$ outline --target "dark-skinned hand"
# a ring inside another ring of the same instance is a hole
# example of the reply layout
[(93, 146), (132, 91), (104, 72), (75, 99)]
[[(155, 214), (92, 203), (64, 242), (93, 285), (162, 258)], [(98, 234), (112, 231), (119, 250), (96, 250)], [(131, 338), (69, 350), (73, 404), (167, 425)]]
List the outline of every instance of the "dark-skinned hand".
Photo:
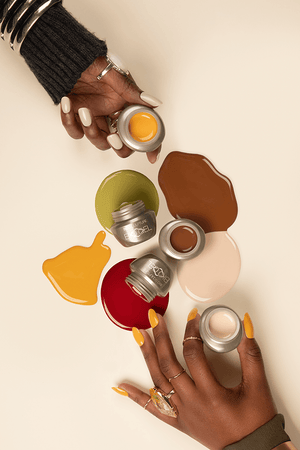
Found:
[[(97, 77), (107, 65), (107, 60), (103, 57), (98, 57), (89, 68), (85, 70), (70, 93), (61, 100), (61, 117), (62, 123), (69, 135), (75, 139), (81, 139), (84, 135), (97, 148), (101, 150), (114, 149), (118, 156), (126, 159), (133, 151), (123, 144), (117, 134), (110, 132), (107, 121), (107, 117), (113, 120), (118, 117), (117, 113), (129, 105), (134, 104), (138, 104), (150, 107), (160, 106), (161, 102), (154, 97), (143, 92), (135, 83), (131, 75), (125, 76), (112, 69), (103, 76), (99, 81)], [(152, 152), (147, 153), (148, 160), (153, 164), (156, 160), (162, 146)], [(143, 97), (147, 102), (142, 100)]]

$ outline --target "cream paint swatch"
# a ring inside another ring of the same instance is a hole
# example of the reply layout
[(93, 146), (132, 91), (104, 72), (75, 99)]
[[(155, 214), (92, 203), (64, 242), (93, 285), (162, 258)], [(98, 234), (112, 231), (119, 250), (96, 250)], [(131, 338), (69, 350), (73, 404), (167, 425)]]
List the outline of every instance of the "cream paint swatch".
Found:
[(237, 245), (226, 231), (206, 233), (206, 243), (203, 252), (197, 257), (188, 261), (179, 262), (177, 269), (178, 280), (185, 293), (194, 300), (201, 302), (211, 302), (219, 299), (225, 295), (234, 285), (239, 275), (241, 264), (240, 254)]

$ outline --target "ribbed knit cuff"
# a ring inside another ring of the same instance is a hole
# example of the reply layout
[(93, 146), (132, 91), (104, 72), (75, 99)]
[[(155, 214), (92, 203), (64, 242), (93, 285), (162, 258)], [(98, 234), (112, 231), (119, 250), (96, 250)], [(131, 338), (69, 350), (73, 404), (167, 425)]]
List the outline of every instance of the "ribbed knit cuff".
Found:
[(57, 4), (48, 10), (36, 23), (27, 35), (21, 48), (21, 53), (31, 70), (56, 104), (60, 103), (61, 98), (70, 92), (83, 72), (89, 67), (98, 56), (105, 56), (107, 52), (106, 42), (100, 40), (88, 31), (63, 8), (61, 4)]
[(222, 450), (272, 450), (277, 446), (285, 442), (291, 440), (287, 434), (284, 430), (285, 423), (284, 418), (282, 414), (277, 414), (274, 418), (261, 427), (256, 430), (252, 433), (244, 438), (240, 441), (236, 443), (227, 446)]

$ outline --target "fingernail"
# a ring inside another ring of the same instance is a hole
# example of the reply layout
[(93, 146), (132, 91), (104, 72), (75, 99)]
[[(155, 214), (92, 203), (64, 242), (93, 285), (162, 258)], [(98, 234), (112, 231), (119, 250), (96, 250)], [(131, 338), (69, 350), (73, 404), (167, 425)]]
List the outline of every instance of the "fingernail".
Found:
[(80, 108), (78, 111), (79, 116), (82, 124), (83, 126), (88, 127), (92, 124), (92, 118), (89, 109), (85, 108)]
[(63, 113), (68, 114), (70, 112), (71, 108), (71, 103), (69, 98), (67, 97), (63, 97), (61, 100), (61, 108), (63, 112)]
[(112, 391), (113, 390), (117, 393), (123, 396), (127, 396), (128, 398), (128, 392), (123, 389), (116, 387), (112, 387)]
[(197, 308), (193, 308), (190, 312), (188, 316), (187, 321), (188, 322), (192, 320), (197, 316), (198, 312)]
[(135, 327), (133, 327), (132, 330), (133, 335), (135, 340), (140, 347), (144, 344), (144, 337), (140, 330)]
[(160, 154), (159, 152), (156, 156), (156, 158), (150, 161), (152, 165), (153, 164), (155, 163), (159, 160)]
[(154, 328), (158, 325), (159, 321), (158, 317), (156, 313), (153, 309), (150, 309), (148, 312), (148, 316), (151, 327)]
[(246, 313), (244, 317), (244, 325), (245, 333), (248, 339), (253, 339), (254, 337), (254, 329), (253, 324), (250, 317), (248, 313)]
[(155, 97), (144, 92), (143, 91), (140, 95), (140, 99), (152, 106), (156, 107), (161, 105), (163, 103), (160, 100)]
[(114, 133), (107, 136), (107, 140), (111, 147), (112, 147), (116, 150), (120, 150), (123, 146), (123, 143), (119, 137), (118, 134)]

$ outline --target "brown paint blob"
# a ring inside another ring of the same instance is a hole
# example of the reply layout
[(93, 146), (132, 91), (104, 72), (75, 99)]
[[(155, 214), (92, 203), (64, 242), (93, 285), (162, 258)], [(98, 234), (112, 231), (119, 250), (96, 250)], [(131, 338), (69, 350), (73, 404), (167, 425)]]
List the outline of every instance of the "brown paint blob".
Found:
[(226, 231), (234, 222), (237, 216), (238, 209), (233, 187), (231, 181), (217, 170), (211, 162), (204, 156), (197, 154), (191, 154), (180, 152), (171, 152), (165, 159), (159, 172), (158, 178), (159, 184), (166, 198), (169, 211), (176, 219), (181, 218), (186, 218), (192, 220), (200, 225), (206, 233), (216, 231)]
[(186, 253), (194, 249), (197, 243), (197, 236), (195, 231), (191, 227), (185, 226), (179, 226), (173, 230), (170, 236), (170, 242), (175, 251), (182, 253)]

